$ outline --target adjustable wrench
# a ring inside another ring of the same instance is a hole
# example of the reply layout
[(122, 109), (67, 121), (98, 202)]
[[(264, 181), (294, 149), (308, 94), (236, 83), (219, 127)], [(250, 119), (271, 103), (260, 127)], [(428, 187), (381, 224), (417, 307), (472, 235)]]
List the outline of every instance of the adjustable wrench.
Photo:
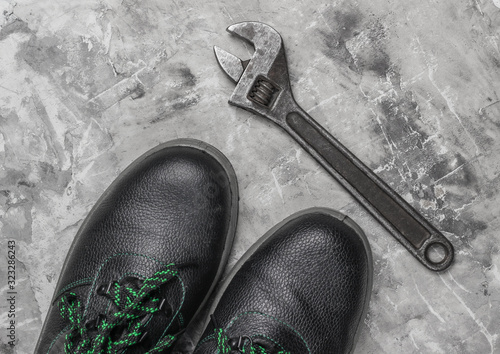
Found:
[[(228, 27), (227, 31), (251, 43), (256, 49), (251, 59), (244, 61), (218, 47), (214, 47), (215, 54), (220, 66), (237, 86), (229, 99), (230, 104), (264, 116), (285, 130), (360, 202), (409, 252), (428, 268), (434, 271), (444, 270), (451, 264), (454, 254), (453, 246), (439, 231), (416, 211), (401, 197), (309, 115), (296, 103), (291, 90), (283, 41), (279, 33), (268, 25), (258, 22), (241, 22)], [(437, 248), (441, 254), (437, 260), (433, 254)]]

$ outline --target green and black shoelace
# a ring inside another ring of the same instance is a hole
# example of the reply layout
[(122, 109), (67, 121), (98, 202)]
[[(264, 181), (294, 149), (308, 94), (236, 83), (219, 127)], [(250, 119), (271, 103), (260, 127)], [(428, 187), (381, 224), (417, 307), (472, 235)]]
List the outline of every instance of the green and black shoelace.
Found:
[[(164, 300), (153, 295), (161, 286), (176, 276), (178, 271), (170, 264), (166, 269), (161, 270), (143, 281), (141, 286), (135, 287), (128, 284), (111, 283), (107, 289), (105, 296), (110, 299), (114, 306), (115, 311), (99, 318), (90, 325), (84, 318), (84, 306), (78, 298), (75, 293), (68, 293), (62, 296), (59, 302), (60, 315), (71, 323), (72, 328), (66, 336), (64, 349), (66, 354), (106, 354), (117, 353), (140, 342), (145, 334), (144, 328), (147, 322), (143, 319), (161, 310)], [(171, 346), (175, 342), (176, 336), (167, 334), (151, 349), (147, 353), (158, 353)], [(115, 331), (120, 331), (119, 338), (112, 338)]]

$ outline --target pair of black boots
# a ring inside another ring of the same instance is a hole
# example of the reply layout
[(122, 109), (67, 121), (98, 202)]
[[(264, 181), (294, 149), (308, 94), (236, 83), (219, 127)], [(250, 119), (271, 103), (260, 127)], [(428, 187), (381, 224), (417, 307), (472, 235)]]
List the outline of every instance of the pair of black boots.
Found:
[(200, 315), (224, 270), (233, 243), (238, 213), (238, 194), (236, 176), (228, 160), (215, 148), (199, 141), (183, 139), (164, 144), (146, 153), (124, 171), (102, 196), (83, 223), (69, 251), (35, 353), (182, 353), (182, 336), (187, 328), (201, 328), (201, 331), (189, 330), (197, 343), (194, 353), (248, 353), (252, 354), (343, 353), (353, 351), (358, 330), (368, 305), (372, 280), (372, 264), (370, 248), (364, 234), (353, 221), (332, 209), (314, 208), (292, 215), (264, 235), (241, 259), (212, 296), (207, 316)]

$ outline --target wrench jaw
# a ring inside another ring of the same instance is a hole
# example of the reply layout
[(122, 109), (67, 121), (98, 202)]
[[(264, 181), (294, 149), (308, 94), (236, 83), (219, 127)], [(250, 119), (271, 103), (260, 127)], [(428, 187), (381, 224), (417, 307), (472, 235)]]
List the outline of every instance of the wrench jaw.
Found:
[(260, 22), (251, 22), (247, 21), (234, 24), (227, 28), (228, 32), (252, 44), (257, 51), (261, 49), (266, 50), (270, 50), (271, 52), (265, 54), (272, 58), (275, 57), (277, 52), (282, 44), (282, 39), (279, 33), (275, 29), (268, 25)]
[(233, 83), (237, 84), (248, 62), (246, 64), (237, 57), (230, 53), (214, 45), (214, 52), (218, 62), (221, 68), (229, 77), (233, 82)]
[(278, 32), (268, 25), (258, 22), (241, 22), (228, 27), (227, 31), (248, 42), (254, 46), (255, 51), (250, 61), (244, 61), (219, 48), (214, 49), (217, 59), (222, 69), (237, 85), (229, 100), (230, 104), (263, 116), (280, 125), (285, 124), (286, 114), (284, 107), (290, 107), (290, 102), (294, 102), (291, 90), (283, 41)]

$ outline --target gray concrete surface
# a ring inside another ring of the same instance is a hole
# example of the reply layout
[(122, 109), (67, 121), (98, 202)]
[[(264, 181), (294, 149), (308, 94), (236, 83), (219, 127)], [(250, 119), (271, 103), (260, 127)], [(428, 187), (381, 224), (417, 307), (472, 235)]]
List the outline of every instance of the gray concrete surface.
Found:
[[(231, 265), (268, 229), (292, 213), (311, 206), (332, 207), (350, 216), (366, 231), (374, 254), (375, 268), (374, 291), (355, 353), (500, 353), (500, 239), (499, 229), (500, 116), (500, 2), (496, 0), (396, 1), (392, 0), (272, 1), (93, 0), (89, 1), (0, 0), (0, 292), (0, 353), (32, 353), (70, 242), (90, 209), (107, 186), (132, 160), (159, 143), (183, 136), (204, 140), (224, 152), (233, 164), (240, 182), (240, 217)], [(446, 272), (434, 273), (425, 269), (303, 150), (281, 130), (259, 117), (226, 104), (234, 86), (219, 69), (211, 48), (215, 44), (247, 59), (253, 50), (225, 32), (227, 25), (246, 20), (257, 20), (273, 25), (284, 37), (295, 98), (309, 113), (395, 189), (454, 243), (457, 261)], [(16, 346), (8, 347), (7, 240), (15, 240), (17, 264)]]

